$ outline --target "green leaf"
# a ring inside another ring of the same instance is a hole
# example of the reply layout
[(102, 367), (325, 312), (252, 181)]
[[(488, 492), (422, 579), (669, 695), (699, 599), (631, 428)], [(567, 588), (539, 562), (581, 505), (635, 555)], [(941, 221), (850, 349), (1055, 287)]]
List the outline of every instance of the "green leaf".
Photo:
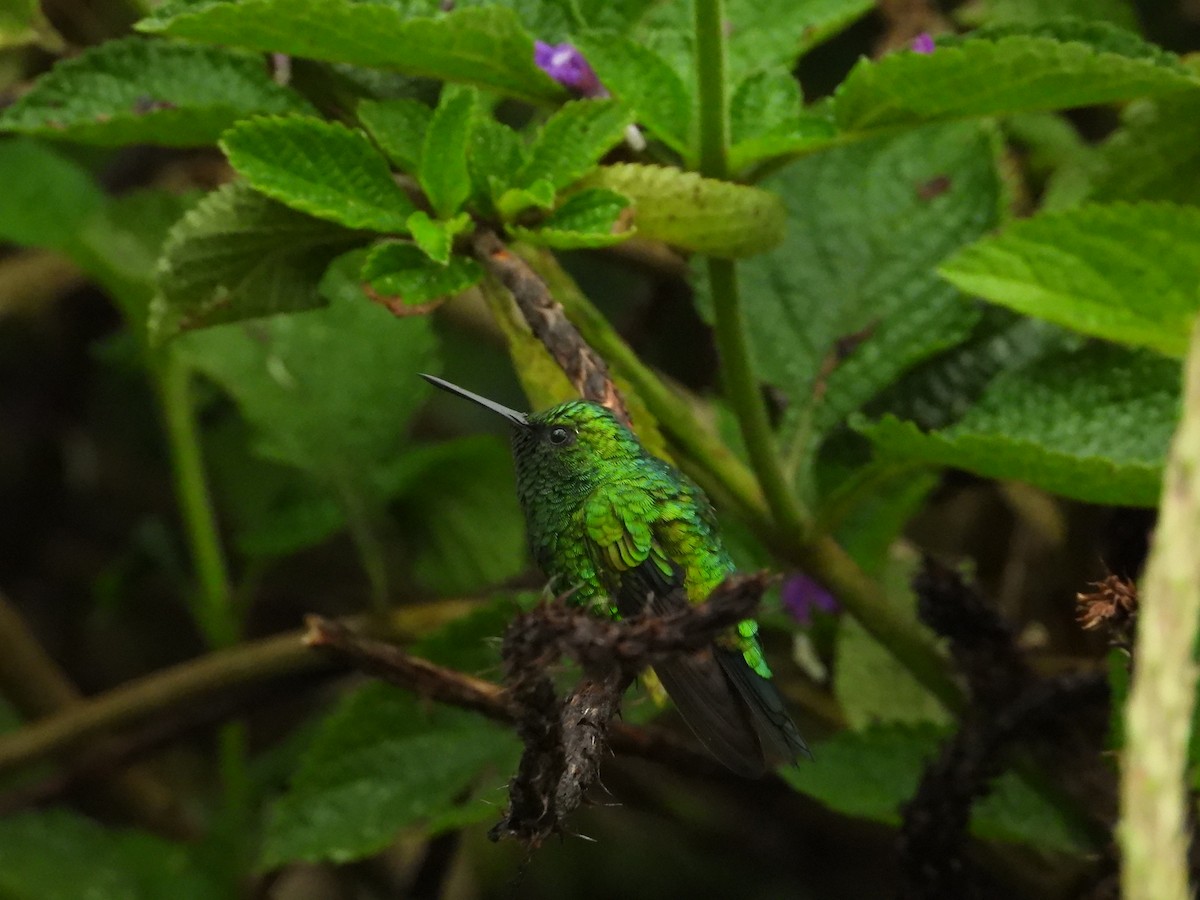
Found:
[(422, 209), (411, 214), (407, 221), (407, 229), (411, 234), (416, 245), (432, 260), (440, 265), (446, 265), (450, 258), (454, 234), (451, 224), (433, 219)]
[(412, 17), (405, 4), (365, 3), (352, 0), (245, 0), (236, 4), (216, 0), (201, 0), (184, 4), (167, 4), (137, 25), (140, 30), (194, 40), (320, 60), (391, 69), (409, 75), (472, 84), (535, 103), (560, 101), (566, 92), (533, 63), (533, 41), (512, 10), (497, 6), (465, 8), (430, 17)]
[[(554, 185), (543, 179), (535, 182), (527, 188), (511, 188), (500, 193), (494, 203), (499, 214), (506, 220), (511, 220), (519, 214), (531, 208), (548, 209), (553, 207), (556, 195)], [(494, 181), (493, 187), (499, 187), (498, 183)]]
[(104, 43), (64, 61), (36, 81), (32, 89), (0, 114), (0, 130), (110, 146), (137, 143), (189, 146), (210, 145), (229, 125), (246, 116), (262, 113), (312, 112), (311, 106), (290, 89), (273, 83), (260, 57), (215, 48), (176, 44), (133, 37)]
[(389, 242), (380, 244), (372, 249), (363, 266), (362, 279), (371, 283), (375, 290), (383, 294), (402, 298), (405, 303), (415, 305), (427, 303), (438, 298), (456, 295), (479, 282), (483, 276), (483, 270), (474, 260), (460, 256), (451, 256), (445, 266), (434, 262), (427, 254), (411, 244)]
[(574, 43), (582, 51), (603, 85), (615, 97), (634, 112), (635, 118), (663, 143), (686, 158), (694, 154), (691, 132), (693, 99), (683, 81), (673, 68), (656, 52), (625, 37), (609, 32), (586, 32), (575, 37)]
[[(944, 709), (896, 658), (851, 617), (843, 617), (838, 626), (834, 691), (850, 728), (861, 731), (881, 723), (913, 724), (926, 722), (947, 725), (953, 720)], [(883, 578), (884, 598), (895, 614), (903, 618), (916, 630), (921, 629), (916, 608), (916, 598), (911, 589), (910, 579), (918, 563), (912, 550), (904, 554), (897, 553), (889, 560)]]
[(641, 237), (666, 242), (690, 251), (725, 258), (736, 258), (764, 252), (783, 240), (784, 210), (777, 197), (771, 193), (743, 185), (703, 178), (697, 174), (673, 168), (631, 164), (619, 164), (600, 168), (581, 183), (581, 187), (606, 188), (630, 198), (634, 204), (634, 223)]
[[(938, 725), (892, 725), (879, 725), (860, 732), (846, 731), (814, 746), (815, 764), (780, 768), (777, 773), (794, 788), (838, 812), (892, 825), (899, 825), (899, 808), (914, 795), (925, 765), (936, 756), (945, 733)], [(1090, 847), (1087, 836), (1072, 828), (1070, 823), (1046, 801), (1009, 773), (993, 781), (993, 794), (974, 806), (971, 830), (979, 836), (1007, 840), (1017, 839), (1051, 851), (1078, 853)]]
[(525, 569), (527, 556), (523, 517), (518, 503), (511, 452), (500, 442), (485, 435), (426, 448), (397, 463), (393, 477), (407, 480), (402, 498), (393, 506), (394, 518), (412, 554), (413, 575), (422, 586), (445, 595), (466, 594), (497, 585), (520, 574)]
[(998, 376), (971, 410), (952, 427), (924, 434), (913, 424), (888, 415), (876, 423), (856, 425), (885, 457), (912, 459), (964, 469), (986, 477), (1023, 481), (1070, 498), (1112, 505), (1155, 506), (1159, 496), (1164, 456), (1178, 417), (1180, 371), (1178, 363), (1144, 351), (1132, 351), (1107, 345), (1090, 345), (1081, 349), (1051, 352), (1030, 365)]
[(814, 440), (916, 363), (966, 337), (980, 313), (935, 275), (934, 266), (951, 251), (984, 233), (997, 222), (1001, 188), (994, 164), (990, 130), (961, 122), (841, 147), (799, 160), (763, 184), (780, 195), (787, 207), (787, 237), (780, 247), (739, 267), (748, 333), (759, 377), (781, 390), (790, 401), (785, 433), (804, 436), (806, 423)]
[(244, 324), (226, 325), (194, 332), (180, 339), (179, 348), (192, 365), (227, 391), (259, 435), (256, 451), (266, 459), (291, 465), (315, 475), (339, 498), (375, 499), (378, 473), (393, 463), (411, 417), (427, 394), (418, 373), (434, 363), (435, 339), (427, 317), (398, 318), (365, 298), (357, 287), (362, 254), (349, 254), (332, 267), (321, 288), (330, 301), (326, 308)]
[[(514, 130), (496, 120), (480, 116), (476, 118), (470, 137), (468, 151), (468, 168), (471, 177), (473, 194), (484, 209), (488, 209), (503, 192), (511, 186), (516, 174), (523, 166), (525, 157), (520, 138)], [(554, 194), (553, 186), (543, 182), (549, 188), (551, 205)]]
[(413, 643), (410, 649), (414, 655), (460, 671), (484, 677), (493, 677), (501, 663), (499, 639), (503, 637), (506, 628), (521, 607), (520, 596), (502, 596), (477, 606), (470, 612), (452, 621)]
[(78, 233), (88, 219), (97, 214), (104, 204), (104, 196), (87, 171), (52, 147), (31, 139), (17, 138), (0, 141), (0, 172), (4, 173), (5, 188), (0, 191), (0, 240), (23, 245), (68, 251), (78, 243)]
[(262, 118), (240, 123), (225, 133), (219, 144), (233, 166), (256, 190), (297, 210), (353, 228), (364, 228), (386, 233), (407, 233), (406, 219), (416, 210), (411, 201), (393, 179), (386, 162), (364, 134), (341, 125), (307, 117)]
[[(327, 718), (304, 758), (288, 793), (273, 805), (266, 832), (260, 866), (270, 869), (294, 860), (344, 862), (368, 856), (388, 846), (402, 828), (447, 814), (459, 805), (458, 797), (485, 774), (493, 781), (513, 769), (520, 747), (512, 733), (467, 712), (419, 703), (414, 697), (386, 684), (371, 684), (350, 696)], [(497, 815), (496, 808), (474, 800), (480, 820)]]
[(1135, 32), (1139, 30), (1137, 15), (1130, 0), (977, 0), (969, 16), (970, 25), (1011, 23), (1028, 24), (1069, 17), (1106, 22)]
[(296, 211), (251, 190), (245, 183), (231, 183), (208, 195), (168, 232), (158, 269), (158, 292), (151, 318), (151, 339), (161, 342), (181, 330), (306, 309), (323, 304), (316, 288), (330, 260), (364, 237)]
[(834, 110), (838, 124), (845, 130), (854, 131), (916, 124), (941, 119), (1009, 114), (1022, 111), (1058, 109), (1115, 102), (1149, 94), (1170, 92), (1200, 85), (1186, 70), (1161, 58), (1106, 50), (1078, 41), (1063, 42), (1047, 37), (1017, 35), (994, 40), (967, 40), (956, 46), (939, 46), (933, 54), (893, 53), (877, 61), (860, 60), (835, 93)]
[(440, 218), (448, 218), (456, 212), (472, 191), (467, 164), (468, 142), (477, 97), (473, 90), (452, 91), (448, 89), (443, 91), (441, 101), (433, 115), (425, 135), (419, 170), (419, 180), (434, 210)]
[(1028, 315), (1033, 315), (1087, 334), (1182, 357), (1186, 349), (1192, 321), (1200, 304), (1200, 209), (1163, 203), (1090, 205), (1015, 222), (999, 235), (972, 244), (944, 263), (940, 273), (959, 288)]
[(529, 188), (539, 181), (547, 181), (557, 189), (569, 186), (591, 170), (603, 155), (622, 140), (625, 129), (632, 121), (631, 110), (614, 100), (576, 100), (563, 105), (542, 127), (528, 151), (527, 158), (514, 183), (519, 186)]
[(733, 95), (731, 109), (729, 165), (735, 172), (763, 159), (794, 152), (829, 141), (836, 135), (836, 128), (825, 117), (802, 113), (803, 102), (799, 83), (788, 70), (778, 69), (755, 72), (743, 80)]
[(1096, 150), (1087, 163), (1087, 200), (1099, 202), (1153, 200), (1200, 205), (1200, 91), (1189, 91), (1131, 104), (1124, 112), (1122, 126)]
[(42, 12), (38, 0), (5, 0), (0, 5), (0, 50), (35, 44), (52, 53), (61, 53), (65, 48), (65, 43), (60, 35), (53, 28)]
[(627, 197), (609, 190), (592, 188), (571, 195), (539, 228), (532, 229), (513, 226), (508, 229), (515, 237), (558, 249), (571, 249), (610, 246), (631, 237), (635, 231), (623, 226), (621, 216), (631, 203)]
[(396, 166), (407, 173), (415, 174), (420, 167), (423, 144), (433, 116), (432, 110), (422, 102), (409, 98), (397, 98), (385, 100), (363, 100), (357, 107), (357, 117), (379, 147)]
[(191, 860), (187, 849), (143, 832), (107, 828), (81, 815), (63, 810), (51, 810), (10, 814), (0, 820), (0, 895), (7, 900), (77, 900), (84, 897), (94, 900), (153, 900), (167, 896), (181, 900), (216, 900), (224, 895), (217, 885)]

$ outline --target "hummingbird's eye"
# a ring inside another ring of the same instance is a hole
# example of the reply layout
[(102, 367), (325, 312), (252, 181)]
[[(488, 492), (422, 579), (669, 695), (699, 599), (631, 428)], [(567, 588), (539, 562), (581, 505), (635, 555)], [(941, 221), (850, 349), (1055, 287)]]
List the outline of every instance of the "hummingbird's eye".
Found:
[(557, 445), (562, 445), (568, 442), (571, 436), (571, 432), (566, 428), (562, 426), (555, 426), (549, 433), (548, 438), (551, 443)]

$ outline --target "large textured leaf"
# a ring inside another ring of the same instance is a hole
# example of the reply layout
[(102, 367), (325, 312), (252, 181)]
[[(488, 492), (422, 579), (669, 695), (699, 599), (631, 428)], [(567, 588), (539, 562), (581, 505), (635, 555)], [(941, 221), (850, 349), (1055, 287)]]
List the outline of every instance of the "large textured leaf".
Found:
[[(436, 819), (461, 806), (460, 796), (483, 776), (494, 784), (510, 773), (520, 749), (513, 733), (467, 712), (439, 707), (429, 708), (414, 697), (388, 685), (373, 684), (350, 696), (326, 719), (306, 755), (288, 793), (274, 805), (267, 828), (261, 863), (267, 869), (295, 860), (343, 862), (373, 854), (389, 845), (403, 827)], [(472, 797), (471, 819), (484, 820), (498, 815), (495, 807)]]
[(137, 38), (106, 42), (60, 64), (34, 83), (34, 88), (0, 114), (0, 130), (106, 145), (145, 143), (186, 146), (211, 144), (234, 121), (256, 113), (311, 112), (309, 104), (288, 88), (274, 84), (260, 57), (215, 48), (194, 46)]
[(1180, 356), (1185, 352), (1192, 322), (1200, 303), (1200, 208), (1163, 203), (1088, 205), (1062, 212), (1048, 213), (1015, 223), (1000, 234), (966, 248), (944, 264), (940, 272), (959, 288), (1008, 307), (1095, 336)]
[(699, 253), (728, 258), (748, 256), (764, 252), (779, 243), (783, 236), (784, 218), (783, 209), (776, 195), (755, 188), (704, 178), (694, 173), (671, 168), (633, 164), (619, 164), (601, 168), (581, 182), (581, 186), (605, 188), (630, 198), (634, 204), (633, 223), (641, 237), (659, 240)]
[(514, 183), (523, 188), (543, 180), (560, 189), (569, 185), (591, 170), (603, 155), (620, 141), (625, 129), (632, 120), (632, 112), (616, 100), (579, 100), (564, 105), (541, 128)]
[(158, 274), (159, 297), (155, 301), (151, 324), (152, 338), (160, 342), (184, 329), (312, 308), (323, 304), (316, 288), (330, 260), (363, 237), (342, 228), (296, 211), (255, 192), (242, 182), (223, 186), (205, 198), (172, 228), (166, 239)]
[(104, 203), (103, 193), (86, 170), (51, 147), (33, 139), (17, 138), (0, 141), (0, 172), (4, 173), (4, 187), (0, 192), (0, 241), (30, 246), (67, 250), (77, 244), (79, 230), (87, 220), (98, 212)]
[(794, 163), (765, 185), (780, 194), (788, 211), (787, 238), (781, 247), (740, 267), (746, 321), (759, 376), (783, 391), (790, 403), (792, 427), (808, 419), (819, 435), (920, 360), (963, 339), (979, 314), (935, 274), (934, 266), (956, 248), (981, 235), (996, 223), (1000, 193), (988, 130), (968, 123), (927, 128), (892, 139), (878, 139), (825, 152)]
[(232, 164), (256, 190), (302, 212), (353, 228), (365, 228), (387, 233), (407, 233), (407, 219), (416, 208), (392, 177), (386, 161), (361, 132), (311, 117), (261, 118), (241, 123), (224, 134), (220, 145)]
[(1121, 53), (1079, 41), (1061, 41), (1044, 36), (1014, 35), (992, 40), (968, 40), (957, 46), (940, 46), (931, 54), (895, 53), (876, 61), (861, 60), (836, 92), (834, 107), (838, 124), (848, 130), (864, 130), (970, 116), (983, 116), (1092, 105), (1200, 86), (1190, 73), (1161, 53), (1136, 53), (1137, 48), (1153, 49), (1145, 44)]
[(196, 368), (214, 380), (236, 400), (243, 415), (259, 432), (258, 450), (264, 457), (312, 472), (337, 493), (375, 492), (372, 479), (397, 453), (409, 419), (425, 396), (424, 384), (417, 374), (433, 363), (434, 337), (427, 317), (397, 318), (368, 300), (356, 289), (361, 254), (351, 254), (328, 274), (322, 288), (331, 301), (329, 307), (252, 323), (226, 325), (194, 332), (180, 339), (180, 350)]
[(1179, 413), (1179, 363), (1142, 351), (1133, 351), (1106, 345), (1093, 345), (1077, 350), (1052, 352), (1029, 366), (998, 376), (979, 401), (958, 423), (939, 431), (924, 433), (913, 424), (888, 416), (873, 424), (859, 426), (884, 456), (915, 459), (969, 470), (983, 476), (1023, 481), (1055, 493), (1085, 501), (1119, 505), (1154, 506), (1159, 496), (1163, 459)]
[(427, 15), (412, 18), (405, 4), (357, 2), (350, 0), (245, 0), (236, 4), (217, 0), (166, 4), (137, 26), (143, 31), (270, 52), (281, 52), (306, 58), (392, 69), (406, 74), (469, 83), (535, 102), (560, 100), (566, 92), (533, 64), (533, 39), (525, 32), (512, 10), (497, 6), (466, 8), (439, 15), (432, 4), (424, 4)]
[(112, 829), (65, 809), (11, 814), (0, 820), (0, 895), (7, 900), (151, 900), (168, 896), (182, 900), (216, 900), (223, 895), (217, 884), (190, 859), (187, 849), (143, 832)]
[[(879, 725), (860, 732), (846, 731), (812, 748), (818, 764), (780, 768), (779, 773), (790, 785), (838, 812), (891, 824), (899, 824), (899, 807), (914, 794), (925, 766), (935, 756), (947, 732), (934, 725)], [(971, 822), (972, 832), (980, 837), (1003, 840), (1020, 840), (1051, 851), (1078, 853), (1088, 847), (1087, 836), (1077, 832), (1047, 801), (1034, 793), (1017, 778), (1007, 774), (994, 781), (992, 795), (975, 805)]]

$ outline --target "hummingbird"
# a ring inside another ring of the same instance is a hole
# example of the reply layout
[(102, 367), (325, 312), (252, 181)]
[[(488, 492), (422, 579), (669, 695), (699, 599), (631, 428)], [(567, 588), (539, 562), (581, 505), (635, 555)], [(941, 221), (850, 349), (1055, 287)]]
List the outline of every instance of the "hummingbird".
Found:
[[(501, 415), (511, 426), (518, 496), (534, 561), (553, 584), (572, 590), (570, 601), (619, 620), (644, 611), (666, 614), (682, 603), (700, 603), (736, 568), (721, 541), (713, 507), (702, 490), (672, 465), (650, 454), (631, 431), (601, 404), (580, 400), (567, 401), (538, 414), (523, 414), (437, 377), (422, 375), (429, 383)], [(755, 778), (771, 767), (811, 755), (772, 681), (753, 620), (744, 620), (704, 650), (655, 664), (654, 671), (685, 721), (712, 756), (739, 775)]]

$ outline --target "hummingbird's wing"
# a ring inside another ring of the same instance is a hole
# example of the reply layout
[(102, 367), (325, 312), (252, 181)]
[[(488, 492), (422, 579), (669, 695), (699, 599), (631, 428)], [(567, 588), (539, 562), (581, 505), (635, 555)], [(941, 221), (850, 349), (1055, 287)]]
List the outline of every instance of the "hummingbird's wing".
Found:
[[(631, 491), (590, 498), (585, 508), (585, 530), (591, 556), (623, 618), (650, 609), (660, 615), (689, 603), (687, 569), (670, 557), (671, 523), (653, 518), (671, 506)], [(752, 778), (763, 774), (768, 759), (778, 762), (773, 742), (763, 741), (763, 726), (756, 719), (757, 703), (753, 703), (740, 679), (740, 669), (764, 682), (773, 694), (774, 686), (751, 671), (738, 651), (715, 644), (697, 653), (682, 655), (654, 666), (655, 672), (683, 718), (712, 755), (736, 773)]]

